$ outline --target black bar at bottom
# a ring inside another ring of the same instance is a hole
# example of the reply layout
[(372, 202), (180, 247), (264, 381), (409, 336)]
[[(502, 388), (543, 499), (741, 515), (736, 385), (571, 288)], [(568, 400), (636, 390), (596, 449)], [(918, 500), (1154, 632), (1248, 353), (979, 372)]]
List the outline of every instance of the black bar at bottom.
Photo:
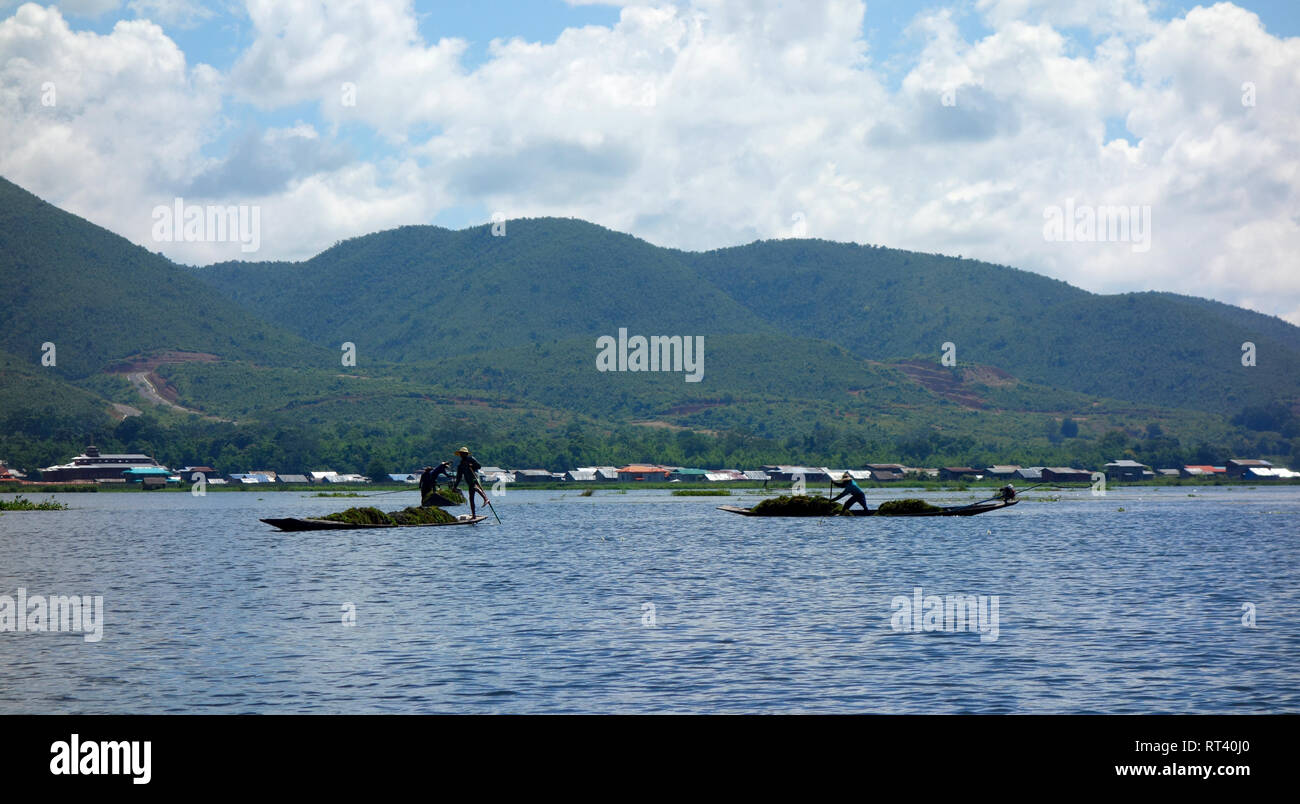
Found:
[(1044, 781), (1068, 788), (1150, 789), (1195, 784), (1225, 791), (1258, 782), (1285, 783), (1294, 763), (1298, 716), (759, 716), (755, 717), (623, 716), (470, 717), (406, 716), (19, 716), (0, 717), (0, 778), (55, 790), (139, 792), (158, 790), (256, 790), (270, 780), (291, 784), (296, 791), (383, 788), (392, 783), (460, 780), (493, 786), (514, 781), (571, 787), (597, 773), (622, 775), (635, 790), (679, 783), (687, 772), (713, 784), (789, 782), (823, 785), (840, 778), (859, 787), (883, 778), (912, 778), (926, 787), (972, 784), (1001, 791), (1038, 790)]

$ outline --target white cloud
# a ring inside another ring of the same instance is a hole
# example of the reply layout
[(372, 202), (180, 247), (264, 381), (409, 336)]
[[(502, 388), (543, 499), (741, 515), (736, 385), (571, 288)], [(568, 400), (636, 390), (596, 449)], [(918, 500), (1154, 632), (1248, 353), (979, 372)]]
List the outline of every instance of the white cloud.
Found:
[(1001, 27), (1013, 22), (1025, 22), (1050, 25), (1055, 28), (1084, 27), (1094, 33), (1136, 37), (1151, 34), (1157, 26), (1150, 16), (1149, 3), (1145, 0), (977, 0), (976, 6), (992, 27)]
[(134, 219), (147, 196), (175, 181), (183, 181), (201, 165), (197, 149), (208, 136), (220, 106), (220, 76), (206, 65), (188, 69), (184, 54), (153, 24), (142, 21), (119, 21), (108, 35), (72, 31), (57, 9), (27, 4), (0, 25), (0, 116), (7, 121), (0, 129), (0, 174), (82, 215), (138, 241), (147, 230)]

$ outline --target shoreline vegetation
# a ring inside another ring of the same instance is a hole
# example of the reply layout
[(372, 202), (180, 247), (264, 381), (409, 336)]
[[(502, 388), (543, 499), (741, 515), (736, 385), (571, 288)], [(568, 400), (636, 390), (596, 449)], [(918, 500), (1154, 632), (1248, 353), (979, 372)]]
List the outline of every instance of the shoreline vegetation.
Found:
[[(619, 492), (639, 489), (726, 492), (764, 490), (762, 481), (744, 481), (724, 483), (658, 482), (608, 482), (595, 485), (571, 481), (510, 483), (508, 491), (538, 490), (593, 491)], [(273, 492), (297, 492), (319, 497), (364, 497), (372, 494), (406, 491), (418, 494), (417, 486), (404, 484), (331, 484), (333, 491), (322, 491), (320, 485), (304, 484), (206, 485), (208, 493)], [(1226, 487), (1259, 488), (1300, 485), (1300, 479), (1239, 480), (1189, 478), (1159, 478), (1142, 481), (1107, 482), (1106, 490), (1134, 487)], [(932, 480), (913, 480), (889, 482), (857, 481), (862, 489), (916, 489), (928, 491), (964, 491), (970, 489), (997, 489), (1011, 482), (1021, 489), (1037, 484), (1031, 481), (1008, 481), (1002, 478), (956, 482)], [(42, 484), (38, 482), (7, 488), (0, 484), (0, 494), (41, 494), (119, 492), (140, 492), (141, 485), (118, 483)], [(1089, 483), (1053, 483), (1040, 486), (1042, 490), (1091, 488)], [(791, 491), (790, 483), (772, 481), (766, 486), (768, 494)], [(157, 492), (190, 493), (190, 483), (171, 484)], [(830, 484), (807, 482), (805, 489), (828, 489)], [(707, 495), (685, 494), (673, 496), (728, 496), (719, 493)]]
[(30, 500), (19, 494), (14, 500), (0, 500), (0, 511), (68, 510), (69, 506), (51, 499), (38, 502)]

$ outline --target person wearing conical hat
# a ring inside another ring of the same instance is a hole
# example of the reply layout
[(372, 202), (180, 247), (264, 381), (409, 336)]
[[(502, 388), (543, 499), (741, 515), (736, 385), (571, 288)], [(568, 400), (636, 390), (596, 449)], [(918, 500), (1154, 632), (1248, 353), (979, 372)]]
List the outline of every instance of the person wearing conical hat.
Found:
[(838, 482), (832, 478), (831, 482), (833, 486), (845, 488), (843, 492), (833, 498), (833, 503), (847, 496), (851, 498), (849, 502), (845, 504), (844, 509), (847, 514), (855, 503), (861, 506), (864, 513), (870, 513), (864, 492), (856, 483), (846, 470)]
[(488, 504), (488, 499), (480, 483), (477, 471), (482, 468), (479, 462), (471, 455), (468, 446), (463, 446), (455, 452), (460, 459), (457, 467), (455, 479), (452, 484), (452, 488), (457, 490), (463, 479), (467, 486), (467, 495), (471, 510), (471, 517), (476, 516), (475, 493), (480, 495), (484, 503)]

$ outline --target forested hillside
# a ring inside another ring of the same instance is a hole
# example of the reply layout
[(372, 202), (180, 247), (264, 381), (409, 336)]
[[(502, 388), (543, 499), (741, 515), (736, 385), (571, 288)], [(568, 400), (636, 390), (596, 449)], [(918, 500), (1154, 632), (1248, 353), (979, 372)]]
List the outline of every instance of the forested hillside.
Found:
[[(487, 225), (456, 231), (417, 225), (347, 240), (305, 262), (228, 263), (202, 268), (184, 268), (0, 181), (0, 281), (8, 292), (0, 316), (0, 457), (27, 467), (63, 460), (86, 443), (153, 453), (169, 463), (209, 463), (227, 471), (259, 467), (402, 470), (471, 439), (500, 463), (554, 468), (635, 460), (704, 465), (811, 462), (851, 465), (871, 460), (925, 464), (998, 462), (1093, 464), (1125, 455), (1163, 464), (1219, 462), (1238, 454), (1300, 462), (1300, 330), (1278, 319), (1216, 302), (1164, 293), (1101, 296), (1029, 272), (958, 258), (814, 240), (769, 241), (698, 254), (667, 249), (578, 220), (511, 220), (500, 238)], [(598, 371), (598, 339), (620, 331), (702, 339), (704, 350), (695, 383), (682, 372)], [(1254, 343), (1258, 365), (1242, 366), (1241, 343)], [(57, 346), (57, 365), (41, 365), (42, 343)], [(340, 360), (344, 341), (356, 344), (356, 364)], [(945, 342), (955, 346), (956, 366), (939, 362)]]

